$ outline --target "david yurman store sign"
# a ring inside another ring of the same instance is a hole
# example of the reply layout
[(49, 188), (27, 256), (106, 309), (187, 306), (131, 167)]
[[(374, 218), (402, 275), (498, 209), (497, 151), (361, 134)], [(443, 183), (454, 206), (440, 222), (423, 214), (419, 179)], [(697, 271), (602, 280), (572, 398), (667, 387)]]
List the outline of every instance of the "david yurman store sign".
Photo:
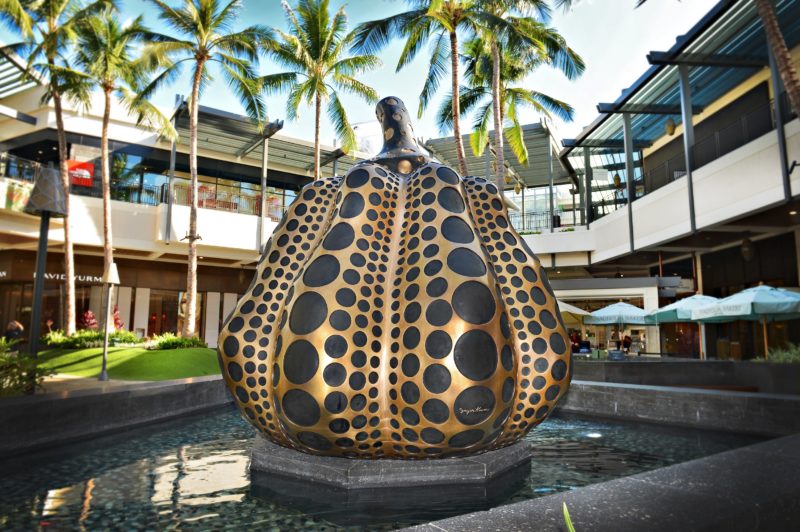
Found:
[[(102, 276), (87, 275), (75, 274), (74, 278), (76, 282), (85, 283), (98, 284), (102, 284)], [(44, 272), (45, 281), (66, 281), (66, 274), (64, 273)], [(9, 276), (7, 271), (0, 271), (0, 279), (8, 279)], [(32, 271), (31, 278), (35, 278), (36, 276), (35, 272)]]

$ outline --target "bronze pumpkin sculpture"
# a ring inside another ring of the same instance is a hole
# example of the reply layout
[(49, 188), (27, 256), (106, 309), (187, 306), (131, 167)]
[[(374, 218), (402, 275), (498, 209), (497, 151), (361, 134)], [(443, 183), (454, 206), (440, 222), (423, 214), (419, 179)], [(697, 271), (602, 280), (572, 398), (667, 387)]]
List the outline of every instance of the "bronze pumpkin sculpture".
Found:
[(404, 104), (398, 98), (386, 98), (377, 104), (377, 116), (383, 126), (385, 143), (380, 155), (355, 165), (345, 176), (320, 179), (306, 186), (284, 217), (264, 251), (253, 282), (220, 334), (219, 351), (224, 378), (241, 411), (270, 441), (308, 453), (359, 458), (430, 458), (470, 454), (512, 445), (544, 419), (570, 384), (569, 346), (555, 298), (538, 260), (509, 223), (506, 209), (496, 186), (479, 177), (459, 177), (452, 169), (431, 160), (418, 148)]

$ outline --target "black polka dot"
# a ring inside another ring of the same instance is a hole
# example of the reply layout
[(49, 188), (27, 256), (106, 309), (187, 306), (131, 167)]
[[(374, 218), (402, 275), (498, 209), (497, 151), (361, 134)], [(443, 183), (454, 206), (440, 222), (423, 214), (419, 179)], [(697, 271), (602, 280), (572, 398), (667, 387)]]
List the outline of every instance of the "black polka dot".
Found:
[(553, 333), (550, 338), (550, 346), (554, 352), (560, 355), (566, 353), (566, 345), (564, 339), (562, 335), (558, 333)]
[(416, 411), (407, 407), (402, 410), (402, 417), (405, 422), (406, 423), (413, 426), (419, 424), (420, 418)]
[(331, 386), (339, 386), (345, 381), (347, 374), (345, 367), (341, 364), (337, 363), (333, 363), (328, 365), (323, 372), (323, 378), (326, 383)]
[(509, 377), (504, 382), (502, 389), (502, 401), (507, 403), (513, 396), (514, 391), (515, 387), (515, 384), (513, 379)]
[(414, 383), (409, 381), (404, 383), (401, 388), (401, 394), (405, 402), (409, 404), (414, 404), (418, 402), (420, 395), (419, 389)]
[(345, 311), (341, 310), (335, 310), (331, 315), (329, 321), (332, 327), (337, 330), (343, 331), (349, 328), (351, 323), (351, 319), (349, 314)]
[(227, 366), (228, 374), (232, 380), (236, 382), (240, 381), (243, 377), (243, 371), (241, 367), (238, 363), (234, 362), (229, 362)]
[(402, 363), (402, 368), (403, 374), (407, 377), (412, 377), (417, 374), (420, 366), (419, 360), (417, 356), (413, 354), (409, 354), (404, 357)]
[(303, 277), (303, 282), (308, 286), (313, 288), (324, 286), (332, 282), (338, 277), (340, 267), (337, 258), (332, 255), (322, 255), (313, 261), (306, 270)]
[(461, 318), (470, 323), (475, 324), (483, 324), (489, 322), (494, 315), (496, 306), (492, 292), (484, 285), (476, 281), (468, 281), (458, 286), (454, 292), (452, 300), (454, 310)]
[(230, 321), (228, 325), (228, 330), (233, 333), (239, 332), (243, 328), (244, 324), (243, 318), (237, 316)]
[(536, 282), (538, 278), (538, 277), (535, 272), (531, 267), (527, 266), (525, 266), (522, 270), (524, 278), (530, 282)]
[(300, 335), (309, 333), (315, 330), (324, 322), (327, 315), (327, 306), (322, 296), (315, 292), (306, 292), (297, 298), (293, 306), (289, 323), (290, 329), (296, 334)]
[(473, 386), (461, 392), (457, 397), (454, 404), (454, 412), (457, 419), (462, 423), (468, 425), (474, 425), (482, 422), (489, 418), (494, 410), (496, 400), (494, 394), (489, 388), (482, 386)]
[(512, 371), (514, 363), (512, 351), (509, 345), (504, 345), (501, 351), (500, 359), (502, 366), (508, 371)]
[(448, 211), (456, 214), (464, 212), (465, 208), (464, 202), (460, 194), (456, 189), (449, 187), (445, 187), (440, 190), (438, 194), (438, 201), (441, 206)]
[(449, 303), (443, 299), (439, 299), (432, 302), (426, 309), (426, 319), (432, 326), (442, 326), (447, 324), (450, 320), (452, 316), (452, 309)]
[(339, 413), (343, 411), (347, 406), (348, 401), (346, 395), (341, 392), (332, 392), (326, 396), (324, 401), (324, 405), (327, 410), (332, 413)]
[(319, 359), (317, 351), (311, 343), (305, 340), (297, 340), (288, 347), (284, 356), (283, 367), (283, 372), (287, 379), (295, 384), (302, 384), (309, 381), (316, 373), (319, 365)]
[(552, 385), (547, 388), (547, 389), (545, 393), (545, 399), (549, 401), (555, 400), (560, 391), (560, 386), (558, 385)]
[(426, 288), (427, 294), (431, 297), (438, 297), (445, 293), (448, 287), (447, 281), (443, 278), (439, 277), (430, 282)]
[(225, 355), (232, 357), (237, 355), (239, 351), (239, 342), (237, 338), (233, 336), (227, 336), (224, 341), (222, 348)]
[(327, 338), (324, 345), (325, 352), (332, 358), (338, 358), (342, 356), (346, 353), (348, 345), (347, 340), (343, 337), (339, 335), (332, 335)]
[(423, 403), (422, 412), (426, 419), (433, 423), (440, 424), (446, 422), (449, 418), (449, 408), (443, 401), (436, 399), (429, 399)]
[(332, 445), (326, 438), (316, 433), (304, 431), (298, 433), (297, 436), (299, 442), (315, 450), (324, 451), (331, 449)]
[(336, 295), (336, 299), (337, 303), (345, 307), (349, 307), (355, 304), (356, 298), (355, 293), (351, 289), (347, 288), (342, 288), (337, 291)]
[(363, 211), (365, 204), (363, 196), (359, 193), (355, 192), (351, 192), (345, 197), (340, 210), (340, 216), (344, 218), (352, 218), (358, 215)]
[(320, 417), (320, 408), (313, 396), (303, 390), (295, 389), (291, 389), (282, 397), (282, 407), (289, 421), (297, 425), (304, 426), (311, 426), (317, 423)]
[(546, 297), (543, 291), (538, 287), (532, 288), (530, 293), (532, 298), (534, 302), (540, 305), (544, 305), (546, 302)]
[(452, 349), (452, 340), (447, 332), (440, 330), (436, 330), (429, 334), (426, 340), (425, 345), (426, 351), (429, 356), (439, 359), (446, 357)]
[(369, 174), (367, 170), (361, 169), (354, 170), (347, 176), (346, 181), (347, 186), (353, 188), (357, 188), (363, 186), (367, 182), (369, 178)]
[(449, 268), (456, 273), (469, 277), (479, 277), (485, 275), (487, 270), (484, 261), (474, 252), (466, 248), (457, 248), (450, 252), (447, 258), (447, 263)]
[(417, 321), (417, 320), (421, 314), (421, 307), (419, 303), (414, 302), (407, 306), (404, 312), (404, 320), (409, 323), (413, 323)]
[(433, 393), (442, 393), (448, 389), (451, 383), (451, 376), (449, 370), (444, 366), (440, 364), (433, 364), (426, 368), (423, 375), (423, 383), (428, 390)]
[(420, 434), (422, 438), (422, 440), (429, 444), (438, 444), (444, 441), (445, 436), (442, 432), (434, 428), (429, 427), (423, 429)]
[(355, 233), (353, 227), (348, 223), (344, 222), (340, 222), (330, 229), (322, 245), (324, 249), (333, 251), (343, 249), (349, 246), (353, 241), (355, 237)]
[(459, 217), (455, 216), (449, 216), (442, 224), (442, 235), (448, 240), (455, 243), (460, 243), (464, 244), (472, 242), (474, 239), (474, 234), (470, 226)]
[(409, 349), (413, 349), (419, 344), (420, 340), (420, 334), (419, 330), (415, 327), (410, 327), (405, 330), (403, 337), (403, 343), (405, 347)]
[(536, 338), (532, 344), (533, 351), (537, 354), (544, 354), (547, 350), (548, 344), (544, 339), (540, 338)]
[(451, 437), (448, 443), (451, 447), (462, 448), (470, 446), (480, 441), (484, 434), (482, 430), (476, 429), (468, 429), (470, 430), (463, 431)]
[(540, 313), (539, 318), (542, 324), (546, 327), (551, 328), (555, 328), (557, 325), (556, 321), (553, 315), (547, 310), (544, 310)]
[(332, 420), (329, 424), (329, 429), (333, 432), (339, 434), (344, 433), (348, 431), (350, 427), (350, 423), (345, 419), (341, 418), (337, 418)]
[(437, 169), (436, 173), (438, 177), (447, 183), (453, 185), (457, 184), (459, 181), (458, 175), (454, 171), (448, 167), (442, 166)]
[(551, 373), (553, 379), (557, 380), (561, 380), (565, 377), (567, 372), (567, 368), (566, 363), (562, 360), (558, 360), (552, 364)]
[(454, 351), (454, 357), (457, 369), (466, 377), (475, 381), (483, 380), (491, 376), (496, 370), (498, 358), (496, 345), (492, 337), (484, 331), (476, 329), (466, 332), (457, 340)]

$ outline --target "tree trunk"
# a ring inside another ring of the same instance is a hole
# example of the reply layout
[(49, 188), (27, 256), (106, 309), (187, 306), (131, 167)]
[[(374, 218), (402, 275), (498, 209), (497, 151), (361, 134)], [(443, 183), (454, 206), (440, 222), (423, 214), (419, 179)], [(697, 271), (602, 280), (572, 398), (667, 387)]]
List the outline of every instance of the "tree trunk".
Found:
[(191, 337), (196, 334), (195, 328), (197, 297), (197, 242), (198, 238), (197, 231), (198, 185), (197, 150), (199, 91), (204, 65), (204, 61), (198, 61), (194, 76), (190, 107), (190, 154), (189, 161), (191, 178), (190, 189), (190, 216), (188, 240), (188, 263), (186, 297), (186, 303), (182, 336)]
[(67, 214), (63, 219), (64, 235), (64, 263), (65, 285), (64, 316), (63, 328), (67, 335), (75, 334), (76, 328), (74, 256), (70, 223), (70, 183), (68, 167), (68, 158), (66, 136), (64, 126), (62, 105), (60, 92), (53, 91), (54, 112), (56, 116), (59, 162), (59, 168), (64, 195)]
[(458, 47), (456, 31), (449, 34), (450, 40), (451, 73), (452, 91), (452, 107), (454, 136), (460, 175), (466, 176), (468, 172), (466, 164), (463, 142), (460, 125), (460, 111), (459, 78)]
[[(112, 239), (111, 201), (110, 194), (110, 169), (108, 139), (108, 129), (110, 117), (111, 101), (111, 93), (110, 89), (104, 89), (105, 104), (103, 117), (101, 139), (101, 169), (103, 209), (104, 259), (104, 273), (109, 270), (113, 262)], [(104, 330), (109, 329), (113, 322), (111, 312), (103, 318), (102, 322)], [(107, 294), (111, 297), (111, 290)], [(110, 304), (106, 308), (112, 309)]]
[(492, 96), (494, 128), (494, 142), (496, 154), (496, 184), (501, 193), (504, 189), (505, 181), (504, 151), (503, 124), (501, 108), (500, 85), (500, 54), (497, 42), (493, 40), (492, 45)]
[(321, 109), (321, 98), (319, 94), (316, 94), (315, 99), (315, 134), (314, 157), (314, 173), (315, 179), (320, 179), (321, 175), (320, 162), (320, 131)]
[(768, 43), (775, 58), (782, 81), (794, 112), (800, 115), (800, 79), (792, 61), (790, 52), (780, 29), (772, 1), (768, 0), (756, 0), (757, 9), (763, 24)]

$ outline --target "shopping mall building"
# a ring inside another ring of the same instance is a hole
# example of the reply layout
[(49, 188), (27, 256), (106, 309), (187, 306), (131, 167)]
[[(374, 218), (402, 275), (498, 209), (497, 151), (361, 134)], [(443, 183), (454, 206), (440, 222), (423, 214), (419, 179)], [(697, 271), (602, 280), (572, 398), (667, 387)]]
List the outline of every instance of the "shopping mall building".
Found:
[[(669, 50), (649, 53), (650, 67), (613, 102), (598, 102), (599, 116), (574, 139), (560, 139), (546, 121), (524, 127), (530, 165), (519, 165), (509, 150), (505, 153), (511, 220), (548, 269), (559, 299), (590, 310), (621, 299), (651, 310), (697, 291), (721, 297), (762, 282), (773, 286), (798, 287), (800, 240), (800, 121), (790, 109), (752, 0), (722, 0)], [(261, 248), (296, 193), (313, 176), (313, 144), (277, 133), (279, 122), (262, 135), (246, 118), (211, 108), (200, 108), (199, 285), (201, 308), (197, 328), (212, 347), (222, 322), (250, 281)], [(179, 99), (170, 111), (181, 138), (175, 145), (141, 128), (121, 109), (114, 109), (111, 122), (113, 242), (122, 283), (114, 296), (124, 327), (144, 335), (180, 330), (182, 290), (185, 285), (188, 218), (188, 118), (185, 102)], [(39, 220), (20, 211), (39, 167), (58, 162), (53, 108), (40, 104), (42, 88), (34, 82), (22, 82), (19, 58), (1, 57), (0, 70), (0, 324), (15, 318), (28, 324)], [(98, 151), (102, 105), (98, 100), (89, 112), (68, 111), (66, 121), (72, 184), (71, 221), (75, 241), (78, 312), (100, 309), (102, 264), (102, 218)], [(708, 327), (708, 351), (711, 356), (730, 357), (759, 355), (761, 328), (740, 322)], [(63, 292), (62, 229), (57, 220), (51, 225), (43, 318), (60, 327)], [(629, 331), (651, 352), (690, 352), (697, 349), (690, 327), (674, 325)], [(782, 31), (797, 66), (800, 62), (800, 1), (775, 1)], [(366, 153), (346, 155), (333, 147), (322, 147), (323, 175), (341, 174)], [(800, 327), (796, 321), (770, 324), (769, 343), (800, 342)], [(453, 138), (430, 139), (423, 143), (433, 156), (456, 167)], [(470, 174), (493, 175), (494, 154), (488, 149), (483, 157), (468, 156)], [(600, 346), (608, 341), (602, 329), (591, 340)], [(268, 208), (260, 209), (262, 194)]]

